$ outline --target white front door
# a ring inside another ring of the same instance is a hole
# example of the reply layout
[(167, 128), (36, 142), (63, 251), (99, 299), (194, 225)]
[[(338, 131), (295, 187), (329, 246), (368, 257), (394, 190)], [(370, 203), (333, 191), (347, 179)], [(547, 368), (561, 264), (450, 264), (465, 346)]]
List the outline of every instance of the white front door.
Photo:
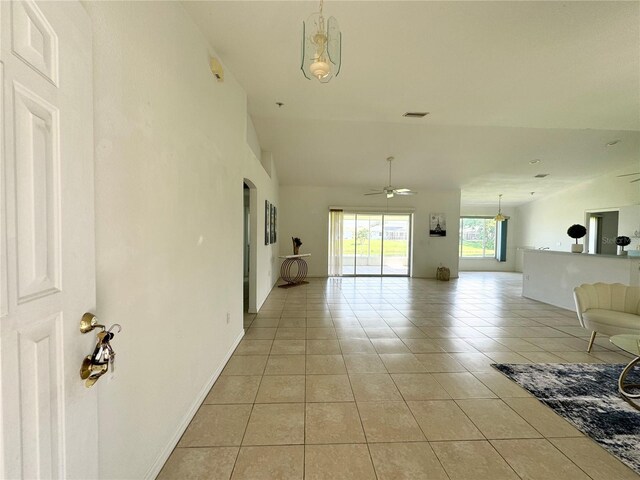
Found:
[(94, 334), (80, 334), (79, 322), (84, 312), (95, 309), (92, 53), (91, 21), (79, 2), (0, 2), (0, 164), (0, 423), (0, 478), (96, 478), (98, 465), (97, 390), (85, 387), (79, 376), (81, 361), (92, 351)]

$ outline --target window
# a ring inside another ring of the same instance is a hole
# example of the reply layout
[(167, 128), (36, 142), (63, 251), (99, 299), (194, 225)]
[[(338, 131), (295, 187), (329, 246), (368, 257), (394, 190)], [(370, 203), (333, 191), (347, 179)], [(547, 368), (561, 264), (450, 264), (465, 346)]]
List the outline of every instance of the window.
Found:
[(462, 217), (460, 220), (460, 244), (459, 253), (460, 257), (469, 258), (495, 258), (496, 254), (496, 223), (493, 218), (473, 217)]

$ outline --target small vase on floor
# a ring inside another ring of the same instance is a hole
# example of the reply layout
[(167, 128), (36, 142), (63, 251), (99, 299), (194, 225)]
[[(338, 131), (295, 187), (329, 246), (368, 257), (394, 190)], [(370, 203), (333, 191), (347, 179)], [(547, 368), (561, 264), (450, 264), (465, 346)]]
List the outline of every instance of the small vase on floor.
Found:
[(571, 247), (571, 252), (574, 253), (582, 253), (583, 251), (583, 245), (581, 244), (572, 244)]

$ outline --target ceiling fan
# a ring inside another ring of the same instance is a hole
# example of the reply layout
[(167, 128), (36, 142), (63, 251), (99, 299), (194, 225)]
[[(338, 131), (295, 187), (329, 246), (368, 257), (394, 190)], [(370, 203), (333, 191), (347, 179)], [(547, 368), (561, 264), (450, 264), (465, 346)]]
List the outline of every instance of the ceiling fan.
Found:
[(392, 198), (396, 195), (402, 195), (400, 196), (409, 195), (414, 195), (417, 193), (407, 188), (396, 188), (391, 185), (391, 168), (394, 157), (391, 156), (386, 159), (389, 164), (389, 176), (388, 185), (382, 188), (383, 189), (376, 190), (370, 193), (366, 193), (365, 195), (378, 195), (385, 194), (387, 199)]
[[(634, 172), (636, 173), (631, 173), (627, 174), (617, 175), (617, 177), (624, 177), (631, 176), (640, 175), (640, 172)], [(640, 181), (640, 177), (638, 178), (629, 182), (632, 183), (638, 182)]]

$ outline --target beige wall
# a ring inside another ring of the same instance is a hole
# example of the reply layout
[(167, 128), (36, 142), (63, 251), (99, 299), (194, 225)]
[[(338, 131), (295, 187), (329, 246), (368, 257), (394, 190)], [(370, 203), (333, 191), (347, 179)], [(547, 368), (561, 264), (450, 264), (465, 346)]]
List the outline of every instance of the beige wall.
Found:
[[(565, 234), (570, 225), (577, 223), (588, 227), (586, 216), (588, 211), (620, 210), (618, 235), (624, 235), (632, 237), (635, 229), (640, 229), (640, 210), (637, 205), (640, 205), (640, 182), (630, 183), (628, 178), (618, 178), (614, 175), (608, 175), (565, 190), (557, 194), (527, 204), (517, 208), (515, 213), (522, 221), (516, 241), (519, 246), (526, 246), (535, 248), (548, 247), (552, 250), (570, 251), (570, 244), (575, 241)], [(579, 241), (587, 246), (587, 238)], [(633, 239), (632, 246), (638, 243), (638, 239)]]
[[(94, 30), (94, 54), (97, 271), (97, 313), (105, 324), (120, 323), (124, 329), (113, 342), (118, 357), (114, 378), (99, 382), (100, 478), (152, 478), (161, 467), (242, 332), (243, 212), (243, 178), (251, 180), (257, 188), (258, 206), (266, 199), (278, 205), (277, 175), (268, 176), (247, 142), (246, 94), (228, 70), (223, 83), (217, 83), (208, 68), (209, 55), (214, 54), (180, 4), (159, 2), (86, 2)], [(277, 246), (265, 246), (263, 241), (257, 245), (257, 277), (258, 305), (263, 301), (277, 277), (272, 268)], [(265, 228), (263, 217), (258, 214), (258, 230)]]
[[(312, 255), (308, 260), (310, 276), (326, 276), (328, 269), (328, 230), (329, 206), (358, 207), (376, 207), (383, 213), (388, 206), (385, 198), (366, 196), (357, 188), (301, 187), (280, 186), (280, 200), (282, 213), (280, 254), (287, 255), (292, 253), (290, 237), (300, 237), (303, 242), (300, 253), (308, 253)], [(388, 201), (389, 208), (414, 208), (413, 276), (417, 277), (434, 278), (437, 267), (441, 264), (450, 268), (452, 277), (456, 277), (458, 273), (458, 249), (460, 198), (460, 191), (420, 191), (418, 195), (407, 197), (396, 197)], [(442, 238), (429, 237), (429, 214), (444, 212), (447, 216), (447, 236)]]

